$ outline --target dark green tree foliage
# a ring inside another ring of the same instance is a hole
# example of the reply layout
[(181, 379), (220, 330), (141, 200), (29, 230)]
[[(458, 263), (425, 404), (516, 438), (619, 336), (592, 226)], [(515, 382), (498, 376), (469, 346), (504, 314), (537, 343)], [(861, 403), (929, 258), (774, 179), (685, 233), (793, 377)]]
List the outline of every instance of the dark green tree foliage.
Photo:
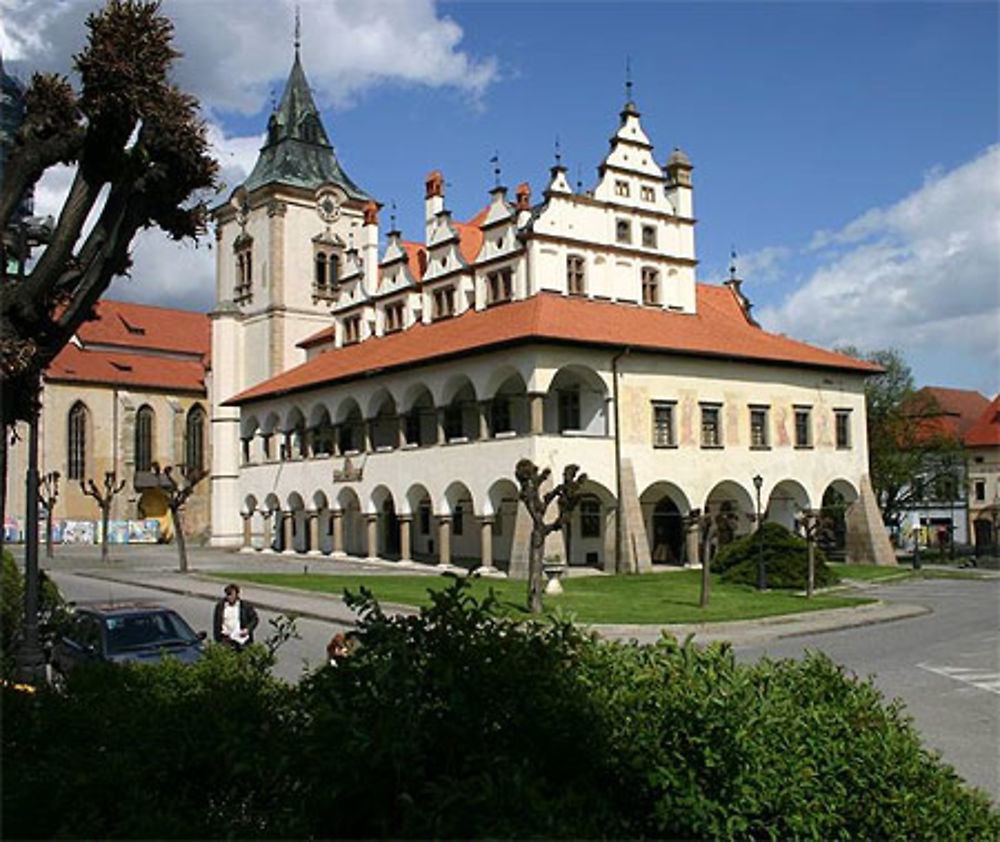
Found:
[[(4, 550), (2, 558), (2, 579), (0, 583), (0, 677), (8, 681), (13, 677), (16, 653), (22, 639), (25, 615), (24, 608), (24, 578), (9, 550)], [(45, 573), (41, 570), (39, 594), (39, 630), (40, 640), (43, 645), (50, 641), (67, 615), (67, 609), (57, 587)]]
[[(723, 581), (753, 585), (757, 583), (758, 554), (762, 554), (766, 565), (768, 587), (782, 589), (805, 589), (807, 581), (808, 553), (806, 540), (795, 535), (782, 525), (772, 522), (764, 522), (760, 534), (754, 532), (740, 538), (721, 548), (711, 563), (712, 571), (722, 574)], [(835, 584), (839, 579), (827, 565), (825, 554), (817, 547), (815, 557), (815, 586), (822, 587)]]
[(561, 621), (517, 624), (472, 599), (460, 580), (417, 617), (386, 617), (367, 593), (353, 600), (362, 613), (352, 652), (293, 688), (269, 678), (267, 650), (257, 646), (241, 656), (215, 646), (199, 665), (94, 670), (73, 675), (66, 694), (3, 692), (3, 813), (7, 837), (66, 838), (472, 838), (493, 837), (747, 839), (995, 839), (1000, 832), (1000, 813), (927, 750), (896, 703), (886, 706), (872, 683), (849, 676), (823, 656), (742, 666), (725, 645), (698, 648), (666, 638), (653, 647), (602, 642)]

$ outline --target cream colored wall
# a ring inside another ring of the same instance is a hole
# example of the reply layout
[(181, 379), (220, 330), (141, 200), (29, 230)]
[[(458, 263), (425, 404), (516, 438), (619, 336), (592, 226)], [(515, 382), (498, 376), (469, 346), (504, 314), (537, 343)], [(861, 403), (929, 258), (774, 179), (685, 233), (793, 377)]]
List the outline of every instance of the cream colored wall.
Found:
[[(1000, 505), (1000, 446), (970, 448), (968, 456), (968, 489), (969, 511), (970, 520), (975, 521), (981, 512), (989, 507)], [(977, 501), (974, 494), (976, 480), (985, 482), (985, 500)], [(977, 457), (983, 461), (977, 462)]]
[[(82, 401), (88, 409), (85, 479), (93, 479), (102, 490), (105, 471), (115, 471), (118, 479), (126, 479), (126, 487), (113, 501), (111, 519), (137, 519), (139, 495), (132, 486), (134, 470), (134, 412), (147, 403), (155, 413), (153, 458), (163, 466), (181, 463), (184, 458), (184, 436), (187, 412), (198, 402), (206, 409), (205, 444), (206, 467), (212, 463), (207, 400), (191, 395), (169, 395), (141, 390), (129, 390), (101, 385), (50, 383), (44, 385), (39, 430), (39, 475), (55, 471), (60, 472), (59, 495), (54, 516), (63, 519), (98, 520), (100, 515), (96, 502), (81, 492), (79, 480), (69, 480), (68, 451), (68, 419), (70, 410), (77, 401)], [(25, 517), (25, 473), (27, 462), (27, 426), (19, 424), (19, 440), (11, 449), (8, 476), (8, 514)], [(186, 529), (192, 535), (206, 531), (209, 523), (209, 481), (203, 480), (185, 508)]]

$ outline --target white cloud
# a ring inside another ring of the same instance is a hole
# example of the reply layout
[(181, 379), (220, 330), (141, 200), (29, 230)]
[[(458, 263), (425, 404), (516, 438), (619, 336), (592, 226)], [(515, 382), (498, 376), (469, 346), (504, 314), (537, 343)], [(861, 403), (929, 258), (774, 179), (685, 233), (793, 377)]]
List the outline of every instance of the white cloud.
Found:
[(215, 304), (214, 253), (214, 238), (209, 234), (196, 245), (188, 241), (180, 243), (171, 240), (159, 229), (150, 229), (140, 233), (134, 241), (132, 250), (133, 264), (128, 277), (114, 279), (106, 297), (162, 306), (209, 311)]
[(906, 353), (925, 354), (939, 347), (961, 352), (998, 372), (1000, 366), (1000, 146), (993, 146), (971, 161), (947, 173), (935, 171), (919, 189), (889, 208), (873, 208), (835, 232), (817, 232), (810, 247), (824, 250), (821, 264), (805, 283), (779, 305), (762, 308), (759, 315), (765, 327), (827, 345), (848, 343), (867, 348), (896, 347)]
[[(495, 57), (474, 57), (460, 48), (463, 31), (450, 17), (440, 15), (433, 0), (340, 0), (336, 2), (301, 2), (303, 59), (311, 83), (321, 104), (344, 104), (369, 87), (387, 82), (458, 88), (477, 100), (498, 76)], [(162, 9), (175, 22), (177, 46), (184, 54), (176, 66), (176, 80), (181, 87), (197, 95), (209, 112), (257, 113), (272, 91), (278, 97), (292, 61), (294, 0), (212, 0), (167, 0)], [(69, 72), (71, 55), (82, 47), (86, 14), (100, 5), (93, 0), (0, 0), (0, 45), (6, 59), (21, 61), (28, 67)]]

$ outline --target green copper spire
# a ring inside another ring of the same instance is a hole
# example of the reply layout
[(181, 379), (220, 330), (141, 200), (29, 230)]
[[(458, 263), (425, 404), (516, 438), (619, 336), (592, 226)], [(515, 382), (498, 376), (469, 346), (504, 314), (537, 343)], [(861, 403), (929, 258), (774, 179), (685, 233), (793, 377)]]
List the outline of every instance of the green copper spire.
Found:
[(341, 187), (351, 198), (365, 200), (369, 198), (344, 172), (340, 166), (323, 125), (301, 65), (298, 47), (296, 42), (295, 59), (280, 103), (269, 119), (267, 140), (261, 150), (254, 168), (244, 185), (248, 192), (270, 183), (276, 183), (314, 189), (325, 183), (332, 183)]

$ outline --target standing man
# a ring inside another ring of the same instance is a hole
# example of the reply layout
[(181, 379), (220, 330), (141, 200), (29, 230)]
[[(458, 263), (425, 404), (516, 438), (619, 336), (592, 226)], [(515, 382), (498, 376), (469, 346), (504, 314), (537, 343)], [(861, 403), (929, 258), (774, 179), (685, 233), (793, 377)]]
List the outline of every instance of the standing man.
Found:
[(240, 599), (240, 590), (238, 585), (231, 583), (224, 588), (224, 598), (216, 603), (214, 614), (213, 632), (215, 641), (225, 644), (239, 651), (253, 641), (253, 633), (258, 623), (257, 613), (252, 605)]

